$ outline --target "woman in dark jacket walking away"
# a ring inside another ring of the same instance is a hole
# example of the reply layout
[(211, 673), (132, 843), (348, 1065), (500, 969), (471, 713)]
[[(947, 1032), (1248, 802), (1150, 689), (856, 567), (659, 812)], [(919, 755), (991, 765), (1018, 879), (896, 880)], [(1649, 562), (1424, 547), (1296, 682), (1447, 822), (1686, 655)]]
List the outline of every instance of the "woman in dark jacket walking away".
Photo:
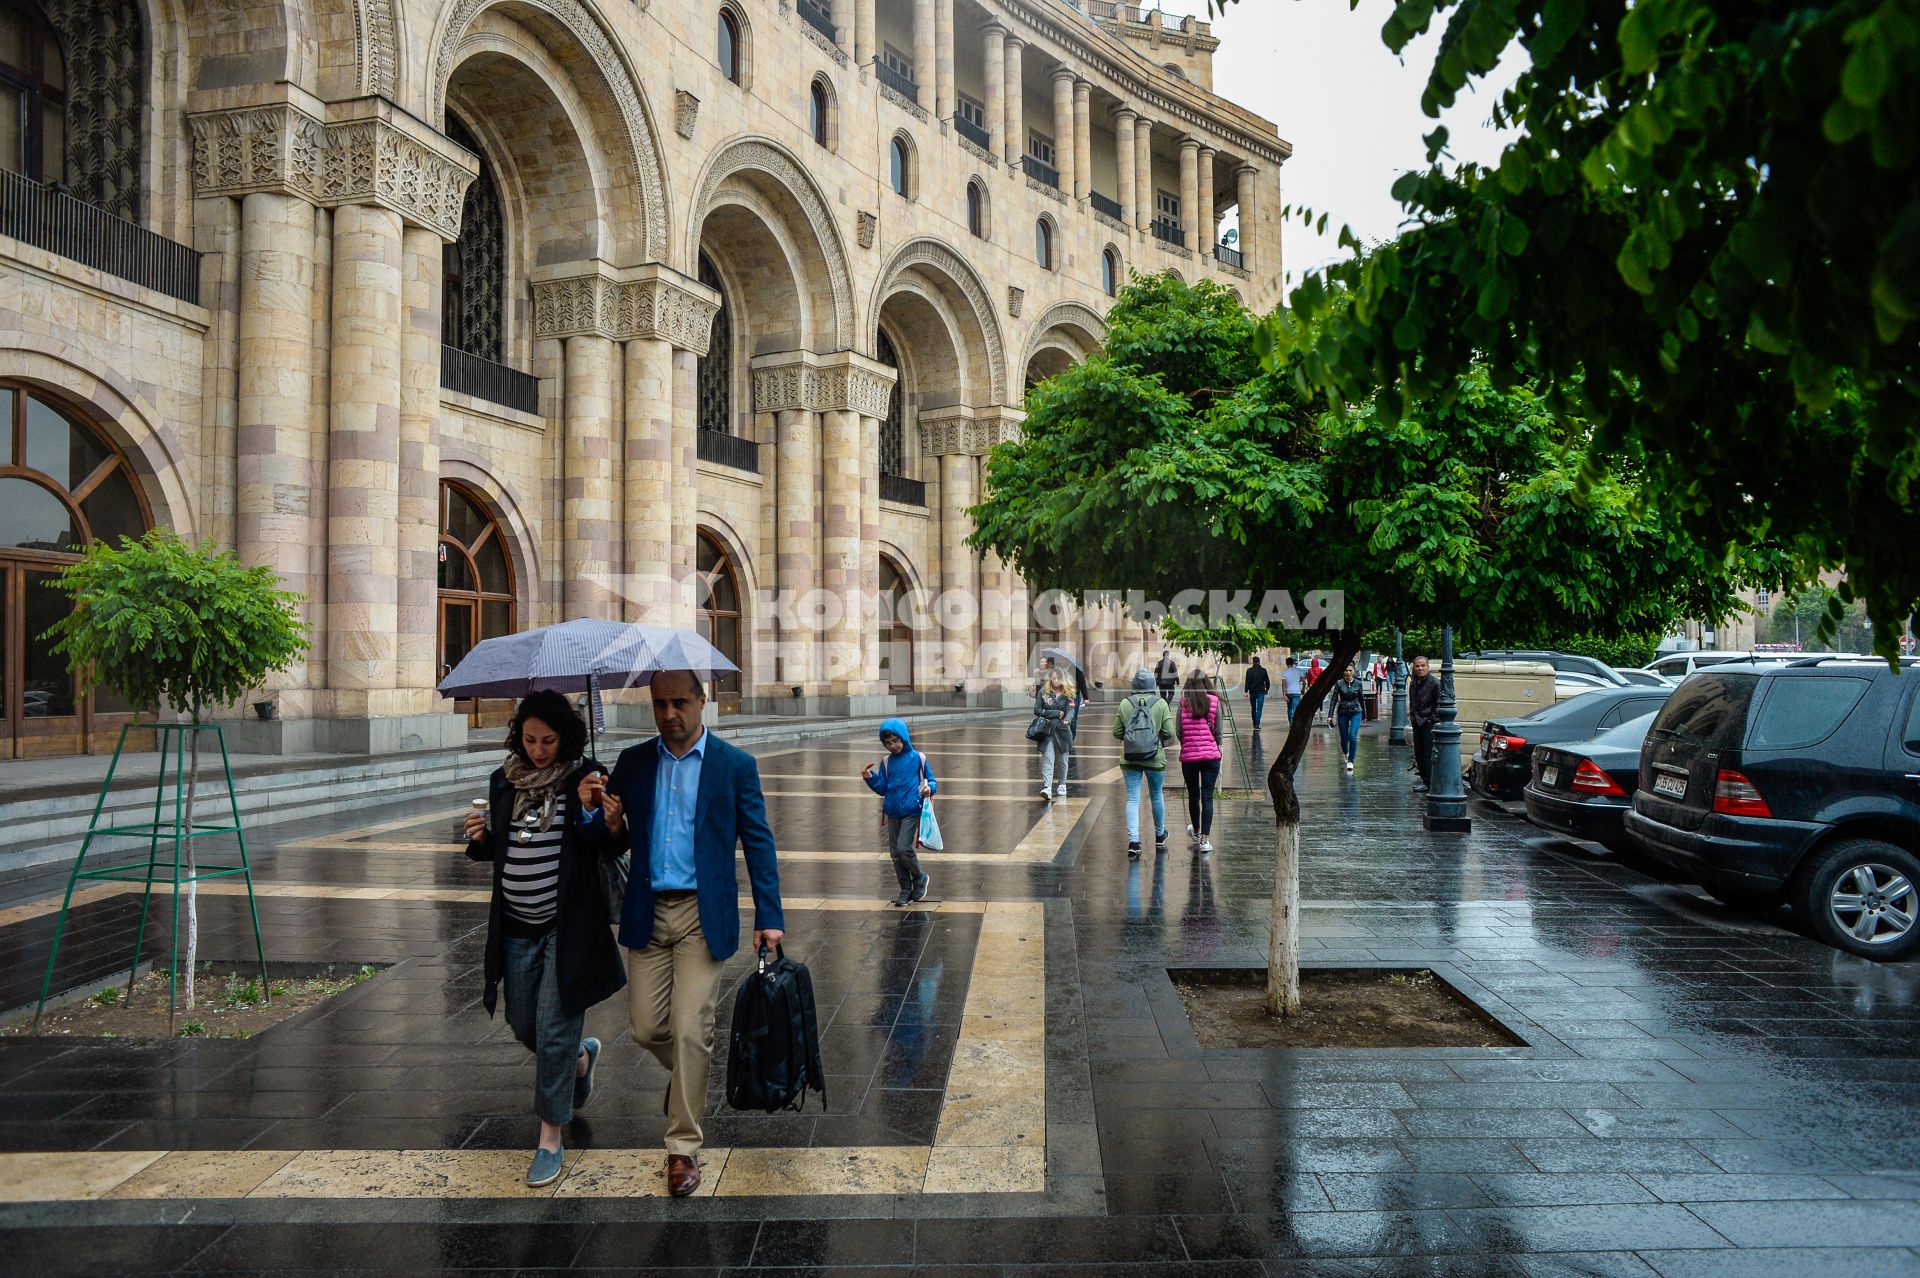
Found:
[(1345, 668), (1343, 675), (1334, 685), (1329, 698), (1333, 704), (1340, 735), (1340, 743), (1347, 772), (1353, 772), (1357, 751), (1357, 739), (1359, 726), (1364, 710), (1364, 689), (1353, 664), (1349, 663)]
[(492, 1015), (499, 985), (505, 982), (507, 1024), (536, 1059), (535, 1113), (541, 1121), (539, 1140), (526, 1180), (533, 1187), (557, 1180), (564, 1160), (561, 1130), (591, 1096), (600, 1043), (582, 1035), (585, 1010), (625, 987), (625, 968), (609, 924), (610, 908), (600, 862), (617, 858), (628, 846), (624, 835), (608, 835), (606, 821), (583, 822), (583, 817), (603, 804), (606, 775), (598, 761), (582, 759), (588, 730), (577, 712), (562, 694), (542, 690), (522, 700), (508, 728), (506, 763), (490, 777), (488, 802), (466, 817), (467, 857), (493, 864), (492, 889), (484, 966), (484, 1006)]
[(1033, 709), (1035, 717), (1045, 722), (1046, 730), (1036, 741), (1040, 756), (1040, 790), (1043, 798), (1065, 798), (1069, 759), (1074, 738), (1071, 723), (1077, 699), (1067, 686), (1062, 671), (1052, 668), (1036, 693)]

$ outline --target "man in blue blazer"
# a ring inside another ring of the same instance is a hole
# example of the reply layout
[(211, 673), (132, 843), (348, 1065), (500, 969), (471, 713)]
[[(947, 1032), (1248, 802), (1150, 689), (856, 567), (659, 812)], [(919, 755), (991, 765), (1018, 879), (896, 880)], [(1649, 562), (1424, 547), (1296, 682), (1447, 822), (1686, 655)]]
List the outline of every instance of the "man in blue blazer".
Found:
[(784, 930), (775, 842), (767, 820), (755, 758), (705, 731), (701, 720), (706, 698), (700, 679), (693, 671), (657, 672), (650, 683), (658, 737), (622, 751), (599, 803), (611, 832), (629, 830), (633, 869), (619, 929), (619, 943), (628, 950), (630, 1014), (634, 1039), (668, 1069), (667, 1179), (672, 1196), (692, 1194), (702, 1179), (697, 1158), (715, 1026), (716, 987), (723, 963), (739, 948), (740, 926), (734, 855), (736, 843), (743, 849), (755, 907), (754, 948), (778, 946)]

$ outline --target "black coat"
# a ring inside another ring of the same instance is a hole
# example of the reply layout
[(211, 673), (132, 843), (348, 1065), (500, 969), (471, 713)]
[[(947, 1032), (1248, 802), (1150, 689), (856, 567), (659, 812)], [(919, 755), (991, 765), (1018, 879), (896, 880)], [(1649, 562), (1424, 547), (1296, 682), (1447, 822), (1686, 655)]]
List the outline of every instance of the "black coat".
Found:
[(1441, 679), (1430, 672), (1425, 678), (1416, 678), (1412, 681), (1409, 692), (1411, 721), (1414, 727), (1431, 727), (1437, 722), (1441, 690)]
[(1265, 665), (1250, 666), (1245, 676), (1245, 692), (1256, 695), (1265, 695), (1271, 691), (1271, 677)]
[[(607, 771), (601, 764), (587, 759), (570, 774), (559, 790), (562, 801), (555, 820), (564, 820), (555, 924), (558, 930), (558, 983), (563, 1009), (572, 1016), (618, 993), (626, 984), (626, 968), (614, 939), (597, 860), (617, 857), (627, 849), (627, 834), (608, 835), (604, 820), (581, 826), (578, 793), (580, 778), (590, 771)], [(506, 916), (502, 883), (514, 796), (503, 768), (494, 770), (489, 782), (491, 828), (487, 838), (468, 842), (465, 854), (472, 860), (493, 863), (492, 886), (484, 964), (484, 1005), (491, 1016), (495, 1009), (499, 982), (503, 979)]]

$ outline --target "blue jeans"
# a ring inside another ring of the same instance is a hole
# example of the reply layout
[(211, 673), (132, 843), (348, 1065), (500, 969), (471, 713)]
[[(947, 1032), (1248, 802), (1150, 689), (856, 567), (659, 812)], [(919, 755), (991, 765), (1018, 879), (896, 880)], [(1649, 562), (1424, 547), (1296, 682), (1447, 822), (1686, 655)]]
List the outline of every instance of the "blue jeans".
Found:
[(1143, 777), (1147, 783), (1153, 814), (1156, 838), (1165, 832), (1164, 771), (1122, 767), (1127, 795), (1126, 815), (1129, 843), (1140, 842), (1139, 803)]
[(1337, 717), (1342, 752), (1347, 762), (1351, 764), (1356, 759), (1358, 728), (1363, 713), (1357, 710), (1340, 713)]
[(1288, 722), (1291, 723), (1298, 705), (1301, 699), (1301, 694), (1286, 694), (1287, 714)]
[(562, 1008), (557, 978), (557, 924), (537, 936), (520, 936), (509, 930), (504, 938), (505, 1017), (516, 1039), (533, 1052), (536, 1060), (536, 1088), (534, 1112), (542, 1121), (563, 1127), (572, 1119), (576, 1064), (582, 1048), (583, 1014), (568, 1015)]
[(1258, 729), (1260, 725), (1266, 693), (1250, 693), (1249, 698), (1252, 724), (1254, 728)]

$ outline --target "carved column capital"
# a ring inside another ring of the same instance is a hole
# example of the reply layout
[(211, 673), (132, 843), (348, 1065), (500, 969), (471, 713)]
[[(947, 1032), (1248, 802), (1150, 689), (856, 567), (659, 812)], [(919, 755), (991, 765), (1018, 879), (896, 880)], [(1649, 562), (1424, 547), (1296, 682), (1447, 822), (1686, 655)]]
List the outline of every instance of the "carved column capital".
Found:
[(848, 351), (820, 355), (807, 351), (798, 350), (758, 356), (752, 362), (753, 403), (756, 413), (796, 409), (815, 412), (850, 410), (869, 417), (885, 419), (897, 372), (891, 367)]
[(923, 455), (933, 457), (952, 455), (969, 455), (974, 451), (971, 446), (975, 423), (973, 409), (962, 405), (924, 410), (918, 415), (917, 422)]
[(534, 335), (542, 338), (594, 334), (618, 340), (658, 339), (701, 356), (708, 352), (712, 321), (720, 306), (720, 297), (714, 290), (661, 264), (653, 263), (617, 269), (597, 260), (589, 263), (544, 268), (534, 274)]

